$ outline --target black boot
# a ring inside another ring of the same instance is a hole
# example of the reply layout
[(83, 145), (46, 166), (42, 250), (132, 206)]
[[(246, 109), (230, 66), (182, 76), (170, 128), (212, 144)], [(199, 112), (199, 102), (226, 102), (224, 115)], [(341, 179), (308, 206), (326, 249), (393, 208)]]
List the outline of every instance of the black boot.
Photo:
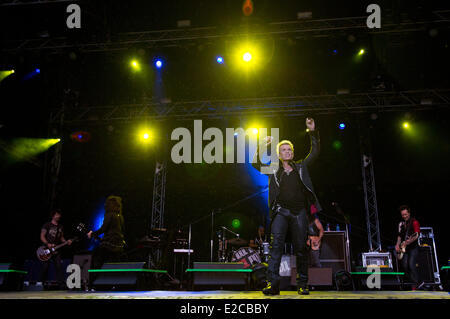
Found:
[(309, 291), (308, 287), (303, 287), (299, 286), (298, 289), (298, 294), (301, 295), (308, 295), (310, 294)]
[(273, 287), (271, 283), (272, 282), (267, 282), (267, 285), (262, 291), (264, 295), (279, 295), (280, 293), (279, 287)]

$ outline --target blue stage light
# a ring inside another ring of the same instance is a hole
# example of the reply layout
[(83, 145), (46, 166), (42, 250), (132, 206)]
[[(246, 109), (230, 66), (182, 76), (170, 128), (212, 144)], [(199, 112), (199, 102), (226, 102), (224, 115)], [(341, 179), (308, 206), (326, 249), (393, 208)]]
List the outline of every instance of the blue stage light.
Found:
[(222, 57), (218, 56), (220, 57), (217, 57), (216, 61), (218, 62), (216, 63), (223, 64), (224, 61)]
[(162, 66), (162, 61), (161, 60), (157, 60), (155, 63), (155, 65), (157, 68), (161, 68)]
[(339, 127), (341, 130), (345, 129), (346, 125), (344, 123), (340, 123), (339, 126)]
[(40, 73), (40, 69), (37, 68), (35, 71), (36, 73)]

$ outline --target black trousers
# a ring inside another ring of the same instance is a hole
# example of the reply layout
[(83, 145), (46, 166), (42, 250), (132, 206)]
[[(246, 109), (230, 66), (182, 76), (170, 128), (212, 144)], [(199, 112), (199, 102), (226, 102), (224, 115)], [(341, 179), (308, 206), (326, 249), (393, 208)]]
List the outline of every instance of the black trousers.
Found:
[(94, 250), (92, 260), (92, 268), (95, 269), (100, 269), (104, 263), (109, 262), (119, 262), (123, 253), (123, 250), (113, 250), (103, 247), (105, 246), (100, 245)]
[(56, 278), (59, 284), (62, 285), (64, 284), (64, 278), (62, 266), (62, 260), (60, 254), (54, 254), (48, 261), (42, 262), (42, 266), (41, 271), (39, 278), (39, 282), (43, 282), (46, 280), (48, 272), (50, 266), (50, 262), (54, 264), (56, 274)]
[(297, 287), (306, 287), (308, 282), (308, 275), (309, 253), (306, 243), (307, 237), (308, 223), (306, 213), (306, 209), (296, 212), (283, 208), (279, 208), (274, 214), (271, 225), (271, 243), (267, 274), (267, 279), (275, 288), (279, 287), (280, 280), (279, 271), (282, 256), (285, 243), (286, 236), (290, 231), (297, 267)]

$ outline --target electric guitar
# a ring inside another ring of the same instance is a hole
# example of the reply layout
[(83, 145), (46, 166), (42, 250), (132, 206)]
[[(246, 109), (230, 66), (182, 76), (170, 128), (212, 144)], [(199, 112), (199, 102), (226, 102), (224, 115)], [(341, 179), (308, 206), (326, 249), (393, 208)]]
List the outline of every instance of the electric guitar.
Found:
[(318, 239), (321, 237), (317, 236), (308, 236), (307, 245), (311, 247), (312, 250), (319, 250), (321, 245), (321, 240)]
[(405, 242), (404, 240), (400, 245), (400, 252), (397, 253), (397, 258), (398, 260), (402, 260), (406, 251), (406, 245), (407, 247), (406, 241), (413, 237), (417, 235), (418, 233), (416, 232), (410, 236), (406, 236)]
[[(36, 253), (37, 257), (40, 261), (47, 261), (55, 254), (56, 254), (57, 250), (67, 245), (68, 241), (65, 242), (52, 248), (48, 248), (47, 246), (41, 246), (37, 249)], [(87, 233), (87, 228), (85, 224), (81, 223), (80, 222), (76, 228), (80, 233)], [(78, 240), (80, 238), (77, 236), (70, 240), (73, 242)]]

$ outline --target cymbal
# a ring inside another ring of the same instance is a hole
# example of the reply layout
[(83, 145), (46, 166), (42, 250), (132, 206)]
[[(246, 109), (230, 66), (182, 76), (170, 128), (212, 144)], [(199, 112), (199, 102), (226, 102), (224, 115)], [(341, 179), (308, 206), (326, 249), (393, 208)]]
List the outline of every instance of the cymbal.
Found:
[(238, 246), (242, 246), (247, 244), (248, 242), (247, 240), (240, 238), (236, 238), (232, 239), (228, 239), (227, 242), (228, 244)]

